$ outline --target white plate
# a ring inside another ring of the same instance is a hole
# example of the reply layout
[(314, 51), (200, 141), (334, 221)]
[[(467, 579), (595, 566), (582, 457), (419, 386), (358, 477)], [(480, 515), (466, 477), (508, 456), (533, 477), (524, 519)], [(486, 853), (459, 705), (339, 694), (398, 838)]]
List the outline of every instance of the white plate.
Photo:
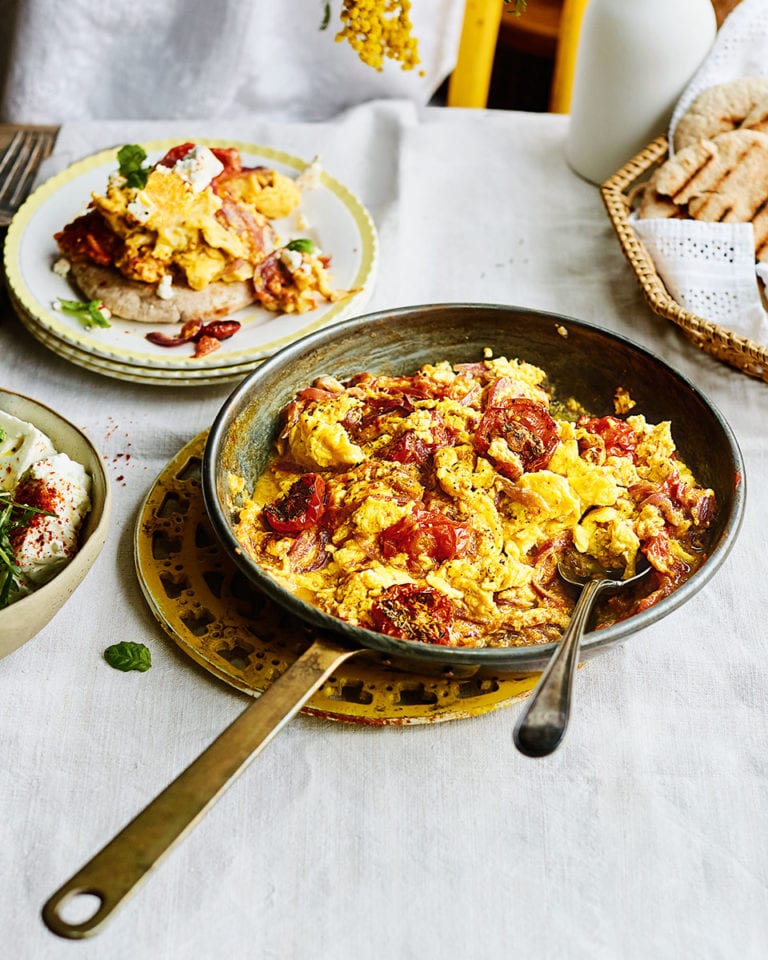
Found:
[(30, 314), (22, 308), (11, 292), (10, 299), (17, 315), (22, 323), (35, 338), (61, 356), (91, 368), (109, 371), (110, 375), (119, 377), (122, 372), (131, 375), (125, 379), (132, 379), (136, 373), (153, 377), (160, 383), (182, 379), (191, 382), (200, 379), (218, 378), (224, 376), (230, 379), (242, 377), (257, 367), (264, 360), (258, 360), (240, 364), (230, 363), (219, 366), (196, 367), (191, 362), (185, 366), (166, 367), (160, 368), (134, 363), (123, 363), (119, 361), (97, 356), (91, 352), (70, 344), (53, 335)]
[(65, 359), (90, 372), (133, 383), (167, 387), (206, 386), (237, 383), (247, 375), (257, 364), (241, 367), (235, 366), (216, 369), (186, 372), (177, 370), (164, 370), (136, 365), (126, 365), (96, 357), (86, 352), (70, 346), (50, 335), (29, 317), (20, 312), (20, 319), (29, 332), (41, 343), (61, 358)]
[[(241, 322), (242, 328), (213, 354), (197, 359), (184, 355), (189, 347), (163, 348), (146, 340), (146, 333), (158, 328), (170, 334), (179, 329), (179, 325), (155, 326), (113, 318), (111, 328), (84, 329), (77, 320), (53, 309), (56, 298), (83, 299), (70, 283), (51, 270), (60, 253), (52, 236), (85, 208), (92, 192), (104, 192), (109, 174), (117, 170), (117, 146), (77, 162), (39, 187), (19, 210), (9, 227), (5, 250), (5, 272), (16, 302), (43, 330), (64, 343), (102, 359), (157, 369), (196, 370), (249, 363), (265, 358), (288, 343), (320, 327), (360, 312), (368, 299), (375, 277), (378, 244), (376, 231), (368, 211), (352, 193), (326, 172), (321, 173), (318, 186), (304, 192), (298, 212), (307, 225), (300, 225), (296, 213), (274, 224), (283, 242), (299, 236), (310, 236), (331, 259), (330, 272), (336, 289), (356, 290), (351, 296), (300, 315), (278, 314), (253, 305), (229, 316)], [(245, 166), (266, 165), (293, 178), (307, 167), (308, 162), (270, 148), (232, 141), (197, 139), (202, 145), (238, 147)], [(142, 144), (152, 163), (181, 140), (177, 139)]]

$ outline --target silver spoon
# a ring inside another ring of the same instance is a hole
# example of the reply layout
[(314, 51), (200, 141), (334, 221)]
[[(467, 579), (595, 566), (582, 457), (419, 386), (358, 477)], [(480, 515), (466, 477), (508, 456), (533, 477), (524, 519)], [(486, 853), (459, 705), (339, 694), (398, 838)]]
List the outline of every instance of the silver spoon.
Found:
[(627, 587), (644, 577), (651, 568), (644, 555), (638, 554), (637, 569), (632, 577), (623, 580), (620, 569), (607, 570), (590, 557), (572, 551), (558, 563), (558, 574), (567, 582), (582, 588), (568, 626), (556, 650), (544, 671), (538, 684), (517, 722), (513, 735), (516, 748), (528, 756), (536, 757), (546, 756), (554, 751), (563, 739), (569, 718), (574, 676), (579, 659), (580, 644), (595, 602), (602, 593)]

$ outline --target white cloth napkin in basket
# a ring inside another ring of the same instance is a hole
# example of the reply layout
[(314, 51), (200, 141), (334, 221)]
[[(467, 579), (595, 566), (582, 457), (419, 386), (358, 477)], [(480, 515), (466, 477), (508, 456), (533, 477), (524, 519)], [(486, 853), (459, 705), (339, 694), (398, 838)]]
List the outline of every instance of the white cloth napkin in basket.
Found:
[[(711, 223), (693, 220), (663, 219), (640, 219), (632, 216), (633, 227), (646, 247), (671, 296), (683, 307), (696, 315), (768, 347), (768, 316), (762, 302), (758, 277), (768, 272), (768, 265), (755, 265), (752, 223)], [(681, 96), (672, 115), (669, 131), (670, 154), (677, 124), (696, 96), (711, 86), (748, 76), (768, 76), (768, 4), (763, 0), (742, 0), (722, 25), (711, 51)]]

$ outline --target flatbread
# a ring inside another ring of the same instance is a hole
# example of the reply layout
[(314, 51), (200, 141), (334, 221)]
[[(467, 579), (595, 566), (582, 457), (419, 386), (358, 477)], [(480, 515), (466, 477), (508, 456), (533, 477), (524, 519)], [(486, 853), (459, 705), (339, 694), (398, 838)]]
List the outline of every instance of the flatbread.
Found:
[(224, 317), (254, 302), (255, 298), (252, 281), (214, 282), (201, 291), (174, 284), (171, 297), (165, 300), (157, 295), (156, 286), (124, 278), (116, 269), (88, 262), (73, 262), (69, 273), (87, 299), (99, 299), (116, 317), (152, 324), (182, 323), (191, 319), (210, 320)]
[(739, 128), (755, 129), (761, 132), (768, 132), (768, 77), (745, 77), (708, 88), (695, 98), (676, 126), (673, 143), (675, 151), (679, 151), (701, 139), (712, 139), (723, 133)]
[(678, 152), (655, 171), (644, 190), (638, 214), (643, 218), (680, 216), (708, 222), (753, 222), (756, 259), (768, 261), (768, 134), (742, 129), (723, 134), (711, 140), (700, 140)]

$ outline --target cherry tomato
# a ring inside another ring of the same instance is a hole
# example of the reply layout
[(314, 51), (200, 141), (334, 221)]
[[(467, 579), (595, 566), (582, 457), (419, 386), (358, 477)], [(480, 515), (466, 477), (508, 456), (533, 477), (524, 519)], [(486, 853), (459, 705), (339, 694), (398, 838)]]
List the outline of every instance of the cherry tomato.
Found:
[(254, 290), (257, 300), (265, 306), (276, 302), (286, 288), (292, 284), (291, 274), (278, 258), (276, 252), (265, 258), (254, 270)]
[(406, 464), (408, 463), (425, 464), (432, 452), (432, 447), (428, 444), (413, 431), (405, 431), (401, 436), (391, 442), (378, 452), (378, 456), (382, 459)]
[(415, 510), (380, 533), (379, 542), (384, 558), (389, 559), (399, 554), (406, 554), (409, 559), (409, 566), (417, 565), (420, 558), (425, 556), (438, 564), (451, 559), (468, 547), (470, 535), (469, 528), (464, 524), (453, 520), (437, 510)]
[(196, 145), (192, 142), (185, 142), (185, 143), (174, 146), (161, 158), (157, 165), (172, 168), (177, 162), (185, 157)]
[(394, 584), (386, 589), (374, 603), (371, 612), (375, 630), (400, 639), (445, 645), (450, 644), (450, 624), (454, 616), (453, 604), (448, 597), (431, 587), (421, 587), (414, 583)]
[(65, 226), (63, 230), (55, 234), (54, 238), (62, 251), (69, 259), (77, 262), (92, 261), (102, 265), (111, 265), (120, 253), (124, 242), (113, 232), (100, 212), (96, 210), (91, 210), (85, 214), (76, 218)]
[(301, 531), (293, 541), (288, 552), (291, 568), (294, 572), (305, 573), (322, 569), (328, 562), (330, 558), (326, 548), (330, 538), (329, 532), (321, 527), (315, 527)]
[(204, 324), (199, 320), (193, 319), (185, 322), (177, 336), (169, 336), (161, 332), (155, 331), (146, 334), (144, 338), (157, 345), (167, 347), (175, 347), (193, 341), (199, 341), (206, 339), (220, 341), (230, 338), (240, 329), (241, 324), (237, 321), (214, 321)]
[[(535, 472), (546, 467), (559, 441), (557, 426), (544, 404), (524, 398), (509, 398), (494, 406), (487, 407), (481, 419), (474, 437), (474, 446), (476, 451), (483, 454), (487, 452), (494, 438), (499, 437), (505, 441), (510, 450), (519, 457), (524, 471)], [(515, 471), (503, 463), (498, 465), (499, 472), (507, 476)]]
[(177, 336), (170, 336), (164, 333), (157, 331), (153, 331), (144, 335), (147, 340), (159, 346), (170, 347), (175, 347), (194, 340), (203, 332), (203, 324), (201, 320), (193, 319), (185, 322)]
[(231, 148), (211, 147), (211, 151), (224, 166), (224, 171), (219, 176), (235, 175), (243, 169), (240, 154), (238, 148)]
[[(242, 168), (241, 160), (239, 152), (236, 148), (228, 148), (210, 147), (211, 151), (223, 165), (224, 169), (220, 175), (233, 175), (239, 172)], [(171, 148), (158, 163), (158, 165), (171, 168), (180, 160), (184, 158), (197, 145), (192, 142), (185, 142)]]
[(613, 416), (605, 416), (600, 418), (580, 417), (576, 424), (591, 433), (599, 436), (604, 440), (606, 456), (625, 456), (632, 457), (636, 448), (637, 440), (636, 434), (629, 424)]
[(690, 571), (690, 567), (686, 562), (671, 553), (669, 536), (665, 530), (657, 535), (646, 540), (643, 545), (643, 550), (652, 567), (658, 572), (671, 578), (675, 583), (679, 583)]
[(412, 430), (406, 430), (398, 437), (394, 439), (378, 452), (377, 456), (382, 459), (404, 463), (414, 463), (423, 467), (437, 449), (450, 445), (454, 442), (448, 429), (440, 415), (432, 412), (432, 421), (427, 440)]
[(205, 324), (201, 331), (202, 335), (212, 337), (220, 341), (230, 338), (240, 329), (241, 325), (239, 321), (215, 320)]
[(195, 347), (193, 356), (197, 358), (206, 356), (220, 348), (220, 340), (215, 337), (205, 334), (195, 339)]
[(535, 582), (545, 586), (550, 584), (557, 578), (557, 565), (563, 553), (572, 543), (572, 533), (565, 532), (545, 541), (537, 550), (533, 558), (533, 564), (536, 575)]
[(295, 533), (305, 530), (315, 524), (325, 511), (326, 501), (325, 481), (320, 475), (309, 473), (296, 480), (285, 496), (263, 508), (264, 518), (271, 529), (279, 533)]
[(664, 486), (668, 491), (670, 497), (674, 503), (678, 504), (689, 513), (696, 525), (703, 528), (708, 526), (714, 517), (716, 505), (713, 491), (687, 485), (680, 477), (676, 471), (664, 481)]

